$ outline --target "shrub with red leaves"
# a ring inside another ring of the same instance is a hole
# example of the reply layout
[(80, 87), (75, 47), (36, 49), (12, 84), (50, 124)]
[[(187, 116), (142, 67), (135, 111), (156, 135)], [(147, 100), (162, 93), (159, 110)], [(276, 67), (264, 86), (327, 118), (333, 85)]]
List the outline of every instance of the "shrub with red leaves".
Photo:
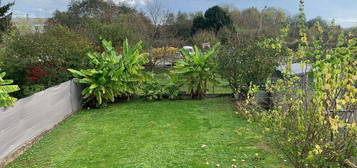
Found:
[(49, 73), (45, 71), (43, 67), (39, 66), (36, 66), (36, 67), (32, 69), (27, 77), (26, 76), (27, 81), (31, 82), (35, 82), (39, 81), (44, 78), (48, 76), (49, 74)]

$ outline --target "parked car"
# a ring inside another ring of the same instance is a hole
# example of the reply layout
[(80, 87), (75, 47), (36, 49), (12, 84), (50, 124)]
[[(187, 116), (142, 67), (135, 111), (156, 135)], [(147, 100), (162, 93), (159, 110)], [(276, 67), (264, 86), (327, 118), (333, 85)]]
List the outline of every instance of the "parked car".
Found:
[(190, 55), (195, 54), (194, 48), (191, 46), (185, 46), (182, 48), (190, 53), (188, 54), (192, 54)]

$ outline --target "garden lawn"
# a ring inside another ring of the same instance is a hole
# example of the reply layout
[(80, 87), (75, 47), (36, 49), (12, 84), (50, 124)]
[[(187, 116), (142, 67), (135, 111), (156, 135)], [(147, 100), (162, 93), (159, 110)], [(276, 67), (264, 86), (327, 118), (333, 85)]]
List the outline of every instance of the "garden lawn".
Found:
[(216, 167), (218, 163), (220, 167), (232, 167), (233, 163), (240, 168), (247, 167), (287, 167), (282, 159), (280, 158), (264, 144), (264, 139), (258, 132), (254, 126), (237, 117), (231, 106), (230, 98), (216, 98), (214, 99), (171, 101), (149, 102), (137, 101), (113, 105), (103, 109), (95, 110), (84, 110), (76, 114), (44, 137), (44, 138), (7, 167), (18, 168), (44, 167), (95, 168), (99, 167), (108, 168), (112, 167), (129, 168), (193, 168)]

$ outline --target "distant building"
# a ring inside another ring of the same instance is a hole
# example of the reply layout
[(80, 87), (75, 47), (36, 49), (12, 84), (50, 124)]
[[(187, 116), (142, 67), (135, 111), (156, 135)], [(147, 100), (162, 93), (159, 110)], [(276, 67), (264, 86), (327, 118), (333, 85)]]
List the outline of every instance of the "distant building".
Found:
[(46, 22), (48, 21), (48, 18), (31, 18), (25, 17), (27, 18), (14, 18), (13, 17), (12, 22), (16, 27), (20, 28), (25, 28), (29, 29), (29, 31), (33, 32), (37, 32), (41, 33), (44, 32)]
[[(312, 66), (308, 64), (296, 63), (295, 63), (291, 65), (291, 74), (294, 75), (300, 76), (304, 76), (309, 72), (312, 70)], [(288, 70), (287, 67), (288, 66), (281, 66), (277, 67), (278, 74), (279, 73), (280, 73), (284, 72)]]
[(202, 49), (206, 50), (211, 48), (211, 44), (209, 43), (203, 43), (201, 44), (202, 48)]
[(298, 63), (293, 63), (289, 68), (286, 66), (279, 66), (277, 67), (275, 72), (273, 75), (273, 80), (282, 79), (284, 78), (282, 74), (285, 72), (291, 71), (290, 72), (290, 74), (295, 76), (300, 77), (301, 80), (298, 82), (305, 86), (309, 86), (312, 82), (313, 80), (310, 76), (309, 78), (309, 73), (313, 71), (312, 67), (310, 64)]

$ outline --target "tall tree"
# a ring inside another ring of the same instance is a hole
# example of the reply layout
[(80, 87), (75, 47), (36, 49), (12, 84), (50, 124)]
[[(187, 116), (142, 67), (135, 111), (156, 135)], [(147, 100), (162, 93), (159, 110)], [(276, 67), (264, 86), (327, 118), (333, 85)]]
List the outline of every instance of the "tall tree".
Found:
[(107, 24), (112, 22), (116, 19), (119, 14), (136, 13), (136, 10), (124, 4), (116, 4), (110, 0), (106, 1), (100, 0), (81, 0), (83, 1), (72, 0), (69, 6), (68, 11), (63, 12), (57, 11), (54, 13), (54, 17), (50, 19), (49, 23), (55, 23), (63, 25), (68, 27), (72, 29), (78, 29), (89, 22), (96, 20), (100, 22), (100, 24)]
[(204, 16), (196, 16), (194, 20), (193, 21), (192, 33), (196, 33), (199, 30), (207, 30), (214, 31), (216, 34), (221, 28), (226, 26), (231, 27), (233, 22), (228, 13), (222, 8), (218, 6), (213, 6), (215, 7), (210, 8), (205, 12)]
[(215, 32), (218, 32), (222, 27), (226, 26), (230, 26), (232, 25), (232, 21), (230, 17), (224, 9), (218, 6), (214, 6), (214, 7), (208, 9), (205, 13), (205, 15), (206, 23), (209, 29)]
[(180, 37), (185, 38), (185, 39), (189, 38), (191, 34), (192, 22), (192, 18), (186, 13), (178, 12), (176, 16), (175, 22), (174, 26), (175, 26), (177, 32), (177, 36)]
[(53, 16), (48, 22), (47, 30), (52, 26), (58, 24), (69, 28), (80, 34), (88, 39), (98, 46), (102, 46), (101, 45), (100, 37), (110, 37), (114, 45), (119, 45), (123, 41), (125, 36), (130, 37), (127, 33), (123, 28), (125, 26), (119, 25), (130, 16), (133, 18), (135, 25), (137, 20), (136, 17), (143, 17), (135, 9), (130, 7), (124, 3), (115, 3), (111, 0), (72, 0), (69, 6), (67, 11), (56, 11)]
[(172, 23), (173, 14), (170, 14), (170, 13), (169, 9), (165, 8), (165, 7), (161, 1), (157, 0), (146, 0), (145, 11), (146, 14), (148, 18), (152, 21), (153, 27), (151, 36), (151, 40), (153, 43), (162, 42), (164, 37), (162, 36), (165, 36), (163, 32), (165, 32), (165, 26), (171, 23)]
[(306, 23), (308, 28), (314, 27), (317, 23), (319, 23), (322, 29), (323, 27), (324, 31), (325, 29), (326, 31), (329, 26), (326, 20), (323, 20), (321, 16), (317, 16), (319, 17), (316, 17), (307, 21)]
[(205, 18), (202, 16), (198, 16), (194, 18), (193, 21), (192, 30), (192, 34), (194, 34), (200, 30), (203, 30), (207, 28), (207, 26)]
[(9, 3), (3, 6), (1, 6), (1, 0), (0, 1), (0, 36), (1, 38), (1, 34), (9, 28), (11, 24), (11, 21), (12, 13), (9, 13), (10, 8), (15, 4), (13, 3)]
[(240, 27), (246, 29), (256, 29), (260, 27), (261, 17), (259, 10), (253, 7), (252, 8), (248, 8), (242, 11), (239, 19), (236, 24)]

